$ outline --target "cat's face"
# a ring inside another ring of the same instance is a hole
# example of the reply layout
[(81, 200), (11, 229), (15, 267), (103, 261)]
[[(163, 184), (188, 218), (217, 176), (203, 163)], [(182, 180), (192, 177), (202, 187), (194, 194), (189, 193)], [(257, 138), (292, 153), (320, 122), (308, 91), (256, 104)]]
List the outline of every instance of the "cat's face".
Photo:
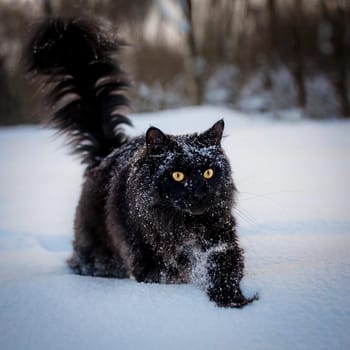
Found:
[(227, 159), (220, 146), (224, 125), (223, 121), (219, 121), (211, 128), (204, 133), (182, 136), (171, 136), (163, 134), (159, 129), (150, 128), (146, 135), (146, 142), (150, 169), (149, 176), (152, 180), (153, 195), (154, 203), (157, 207), (171, 208), (194, 215), (208, 214), (215, 208), (231, 206), (234, 187), (231, 177), (231, 170)]

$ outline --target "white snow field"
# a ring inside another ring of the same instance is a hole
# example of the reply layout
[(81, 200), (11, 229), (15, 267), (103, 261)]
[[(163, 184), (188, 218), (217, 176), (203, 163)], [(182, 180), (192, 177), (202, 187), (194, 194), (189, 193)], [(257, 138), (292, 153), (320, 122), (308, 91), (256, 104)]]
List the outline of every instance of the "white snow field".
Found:
[(343, 121), (275, 121), (248, 117), (224, 108), (195, 107), (149, 114), (132, 115), (136, 134), (145, 131), (148, 126), (154, 125), (169, 133), (184, 133), (205, 130), (221, 117), (226, 123), (224, 146), (231, 161), (237, 186), (240, 191), (238, 204), (235, 212), (238, 219), (240, 240), (246, 252), (246, 275), (242, 283), (246, 296), (259, 292), (260, 300), (242, 309), (225, 309), (216, 307), (199, 288), (193, 285), (170, 285), (144, 284), (129, 280), (108, 279), (78, 276), (71, 273), (64, 262), (71, 252), (73, 217), (80, 190), (82, 170), (78, 160), (68, 154), (68, 148), (62, 146), (62, 139), (53, 137), (53, 133), (39, 127), (0, 128), (0, 350), (103, 349), (231, 349), (295, 350), (300, 349), (350, 349), (350, 123)]

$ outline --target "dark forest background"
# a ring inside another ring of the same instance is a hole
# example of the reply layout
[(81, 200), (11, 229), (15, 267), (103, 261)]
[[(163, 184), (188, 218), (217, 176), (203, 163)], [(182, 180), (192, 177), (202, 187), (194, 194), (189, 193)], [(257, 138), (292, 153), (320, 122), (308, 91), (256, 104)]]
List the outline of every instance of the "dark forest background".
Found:
[(133, 82), (131, 94), (133, 111), (141, 112), (190, 105), (212, 104), (229, 106), (250, 113), (264, 113), (280, 118), (296, 115), (311, 118), (350, 118), (350, 0), (116, 0), (31, 0), (0, 0), (0, 125), (38, 122), (40, 118), (32, 89), (24, 74), (21, 59), (21, 51), (29, 26), (43, 16), (55, 16), (92, 15), (98, 17), (128, 43), (120, 57)]

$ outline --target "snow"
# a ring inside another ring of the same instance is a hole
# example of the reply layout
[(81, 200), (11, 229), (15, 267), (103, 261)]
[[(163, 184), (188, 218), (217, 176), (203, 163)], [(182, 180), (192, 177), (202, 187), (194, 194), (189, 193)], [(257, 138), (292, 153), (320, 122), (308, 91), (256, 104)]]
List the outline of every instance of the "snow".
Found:
[(349, 210), (350, 186), (350, 123), (345, 121), (275, 121), (249, 117), (227, 109), (210, 107), (193, 107), (132, 116), (136, 135), (152, 125), (170, 133), (185, 133), (205, 130), (222, 117), (226, 122), (224, 146), (231, 161), (235, 180), (240, 192), (236, 213), (238, 219), (240, 240), (246, 252), (246, 274), (242, 287), (248, 296), (258, 291), (260, 300), (242, 309), (222, 309), (209, 302), (204, 292), (192, 285), (163, 285), (138, 283), (134, 281), (75, 276), (66, 268), (65, 259), (70, 255), (74, 211), (79, 195), (82, 171), (78, 161), (69, 155), (60, 138), (53, 137), (53, 133), (38, 127), (0, 128), (0, 349), (147, 349), (350, 349), (350, 214)]

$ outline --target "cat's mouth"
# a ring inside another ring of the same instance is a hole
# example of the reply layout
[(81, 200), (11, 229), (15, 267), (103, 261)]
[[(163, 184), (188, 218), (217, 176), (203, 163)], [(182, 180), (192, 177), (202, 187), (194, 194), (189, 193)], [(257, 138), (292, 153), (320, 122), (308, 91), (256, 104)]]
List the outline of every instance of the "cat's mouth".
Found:
[(178, 210), (194, 216), (201, 215), (208, 211), (209, 205), (208, 207), (208, 203), (181, 203), (180, 205), (177, 203), (175, 203), (174, 207)]
[(189, 210), (190, 214), (195, 215), (201, 215), (205, 213), (207, 208), (192, 208)]
[(192, 215), (201, 215), (205, 213), (208, 209), (208, 206), (206, 205), (192, 205), (188, 207), (185, 211)]

